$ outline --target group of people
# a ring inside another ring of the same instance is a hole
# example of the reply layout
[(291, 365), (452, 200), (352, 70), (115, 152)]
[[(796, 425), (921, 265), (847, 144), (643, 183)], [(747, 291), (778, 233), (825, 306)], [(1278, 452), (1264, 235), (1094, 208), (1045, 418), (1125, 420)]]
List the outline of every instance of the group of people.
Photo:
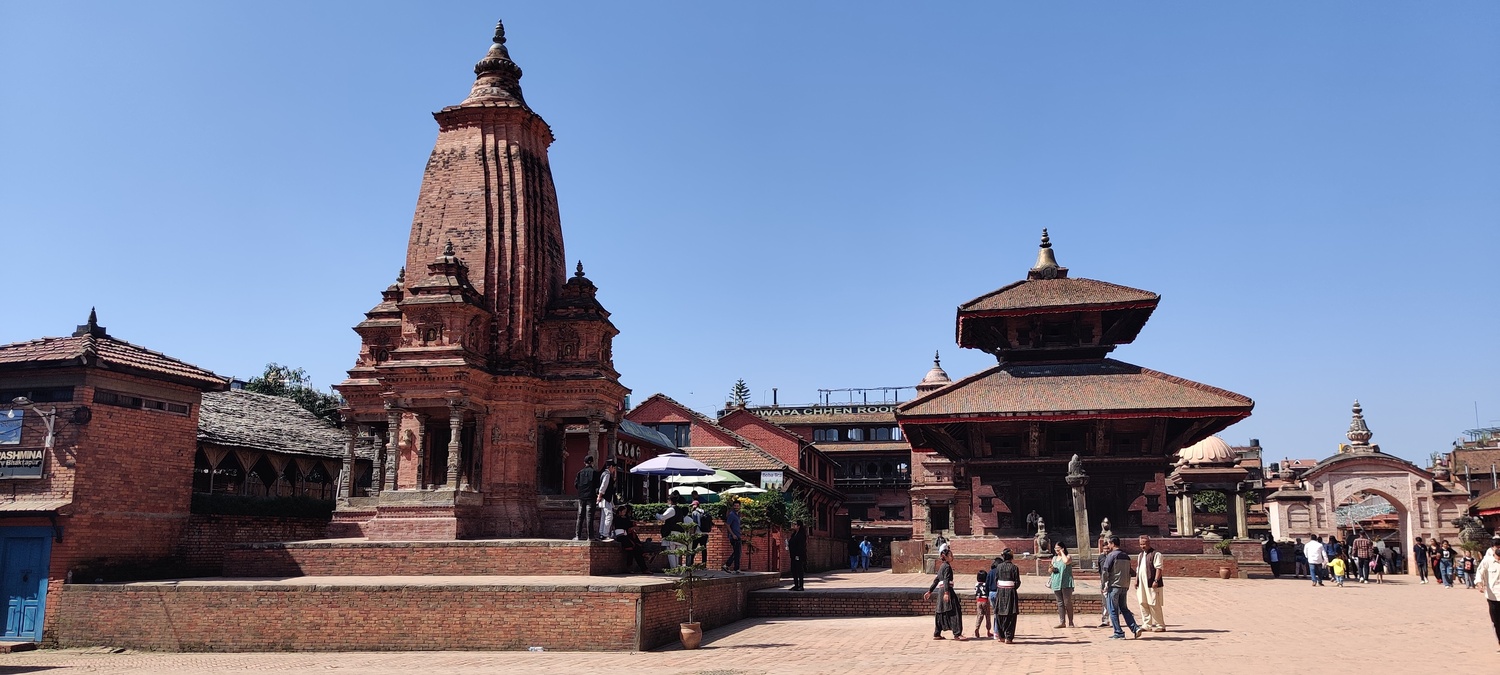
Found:
[(847, 553), (849, 557), (849, 566), (851, 572), (861, 571), (868, 572), (871, 560), (874, 553), (874, 545), (867, 536), (862, 538), (851, 536), (848, 545)]
[[(612, 540), (615, 536), (616, 528), (614, 521), (618, 514), (615, 504), (618, 499), (622, 485), (622, 468), (617, 460), (611, 460), (601, 471), (594, 468), (594, 456), (585, 457), (584, 466), (575, 476), (574, 480), (578, 503), (574, 540)], [(597, 527), (594, 519), (596, 509), (598, 513)]]
[[(1384, 575), (1401, 573), (1404, 561), (1398, 548), (1371, 539), (1367, 534), (1360, 532), (1343, 541), (1332, 534), (1325, 538), (1314, 534), (1308, 542), (1296, 539), (1296, 576), (1308, 578), (1317, 587), (1328, 581), (1341, 588), (1345, 583), (1384, 583)], [(1429, 578), (1449, 589), (1456, 583), (1475, 588), (1477, 568), (1481, 560), (1470, 552), (1455, 548), (1449, 541), (1433, 538), (1425, 542), (1422, 537), (1416, 537), (1411, 549), (1410, 560), (1422, 584), (1428, 584)], [(1276, 549), (1272, 548), (1272, 563), (1277, 562)]]
[[(1123, 549), (1118, 535), (1100, 539), (1098, 563), (1103, 609), (1099, 625), (1113, 627), (1112, 639), (1126, 639), (1125, 627), (1136, 638), (1143, 632), (1165, 632), (1163, 556), (1153, 548), (1149, 536), (1139, 537), (1141, 552), (1134, 562)], [(1017, 617), (1020, 612), (1019, 588), (1022, 576), (1013, 561), (1014, 555), (1008, 547), (993, 561), (989, 570), (977, 572), (975, 582), (976, 625), (972, 636), (979, 639), (982, 628), (991, 639), (1009, 644), (1014, 643)], [(954, 582), (953, 555), (949, 546), (939, 546), (939, 570), (923, 599), (930, 600), (937, 594), (933, 640), (947, 639), (942, 633), (950, 632), (955, 640), (966, 641), (960, 599)], [(1053, 548), (1048, 585), (1056, 600), (1058, 616), (1057, 628), (1074, 627), (1073, 595), (1075, 588), (1073, 573), (1074, 559), (1064, 544), (1056, 543)], [(1127, 605), (1126, 594), (1133, 584), (1145, 622), (1139, 624)]]

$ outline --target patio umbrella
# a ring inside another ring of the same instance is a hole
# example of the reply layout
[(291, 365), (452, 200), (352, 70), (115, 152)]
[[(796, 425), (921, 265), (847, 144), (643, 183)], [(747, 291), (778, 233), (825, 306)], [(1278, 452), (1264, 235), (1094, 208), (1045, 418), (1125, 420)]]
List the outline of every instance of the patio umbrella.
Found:
[(681, 475), (696, 476), (714, 475), (715, 470), (703, 463), (693, 459), (682, 453), (666, 453), (640, 463), (629, 470), (633, 474), (675, 476)]
[(719, 468), (712, 475), (692, 476), (673, 476), (666, 479), (667, 482), (679, 485), (698, 485), (731, 484), (741, 483), (742, 479), (729, 472)]
[(747, 495), (760, 494), (766, 492), (766, 490), (755, 486), (749, 483), (742, 484), (722, 491), (722, 494), (731, 495)]
[(699, 498), (710, 497), (717, 497), (718, 493), (703, 487), (687, 485), (680, 485), (671, 488), (667, 491), (671, 494), (680, 495), (686, 497), (691, 497), (695, 493)]

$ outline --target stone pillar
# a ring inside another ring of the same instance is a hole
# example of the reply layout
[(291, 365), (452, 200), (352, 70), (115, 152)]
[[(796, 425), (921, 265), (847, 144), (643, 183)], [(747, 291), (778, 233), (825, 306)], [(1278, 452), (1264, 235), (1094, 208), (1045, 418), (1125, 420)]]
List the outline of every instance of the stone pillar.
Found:
[(403, 412), (388, 405), (386, 409), (387, 415), (388, 434), (387, 451), (388, 455), (384, 467), (385, 475), (384, 482), (391, 491), (398, 490), (397, 481), (401, 450), (400, 445), (400, 434)]
[(449, 408), (450, 439), (447, 448), (448, 452), (447, 457), (445, 484), (446, 489), (456, 490), (458, 485), (458, 477), (462, 444), (462, 432), (464, 413), (464, 400), (460, 398), (449, 398)]
[(1190, 537), (1195, 535), (1195, 525), (1194, 520), (1192, 495), (1189, 493), (1183, 493), (1180, 498), (1181, 502), (1181, 512), (1183, 521), (1182, 536)]
[(384, 489), (385, 475), (384, 464), (386, 460), (386, 442), (387, 434), (377, 433), (372, 425), (371, 429), (374, 443), (374, 453), (372, 469), (372, 482), (370, 490), (371, 496), (377, 495)]
[(1247, 501), (1244, 493), (1237, 491), (1234, 495), (1233, 501), (1234, 521), (1235, 528), (1234, 533), (1235, 537), (1241, 539), (1249, 539), (1247, 518), (1248, 514)]
[(610, 424), (606, 438), (607, 452), (604, 458), (606, 461), (611, 461), (617, 458), (618, 448), (618, 423)]
[(1070, 475), (1065, 479), (1072, 492), (1076, 538), (1076, 555), (1085, 565), (1079, 567), (1084, 568), (1091, 562), (1094, 552), (1093, 540), (1090, 530), (1086, 499), (1086, 488), (1088, 481), (1088, 477), (1080, 472), (1076, 475)]
[(585, 454), (586, 457), (595, 457), (595, 467), (602, 467), (603, 463), (600, 459), (598, 452), (598, 443), (601, 430), (601, 424), (599, 416), (591, 415), (589, 419), (588, 428), (588, 447)]
[(352, 497), (354, 493), (354, 475), (353, 475), (358, 426), (351, 415), (346, 415), (344, 419), (346, 434), (346, 451), (344, 455), (342, 467), (343, 480), (341, 482), (339, 497), (345, 499)]

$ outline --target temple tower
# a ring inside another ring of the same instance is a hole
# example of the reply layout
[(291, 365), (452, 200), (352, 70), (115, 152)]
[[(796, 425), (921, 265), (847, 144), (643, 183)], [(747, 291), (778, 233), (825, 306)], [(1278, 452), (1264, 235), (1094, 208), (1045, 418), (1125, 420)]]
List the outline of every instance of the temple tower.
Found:
[(589, 427), (590, 453), (606, 458), (626, 393), (612, 364), (612, 338), (618, 333), (579, 262), (575, 276), (567, 278), (558, 205), (547, 156), (553, 137), (549, 126), (525, 103), (520, 86), (521, 70), (509, 57), (503, 25), (497, 25), (490, 49), (475, 67), (476, 79), (467, 99), (434, 113), (439, 129), (418, 196), (404, 270), (356, 328), (363, 346), (348, 379), (337, 387), (347, 400), (350, 435), (373, 434), (379, 455), (372, 474), (345, 481), (337, 522), (341, 534), (376, 539), (441, 539), (541, 534), (545, 524), (539, 515), (545, 496), (563, 492), (564, 429), (571, 424)]

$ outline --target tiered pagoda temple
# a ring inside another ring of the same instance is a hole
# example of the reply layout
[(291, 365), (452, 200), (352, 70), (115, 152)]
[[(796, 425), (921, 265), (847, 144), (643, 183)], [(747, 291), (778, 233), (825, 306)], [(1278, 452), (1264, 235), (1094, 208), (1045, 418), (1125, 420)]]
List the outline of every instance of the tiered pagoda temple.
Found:
[(334, 519), (343, 534), (379, 540), (530, 536), (541, 532), (539, 496), (562, 492), (565, 431), (569, 424), (588, 427), (588, 454), (607, 459), (627, 392), (612, 365), (611, 340), (617, 333), (580, 263), (569, 279), (558, 208), (547, 152), (553, 138), (549, 125), (525, 103), (519, 82), (522, 72), (508, 54), (503, 26), (497, 26), (491, 48), (475, 67), (476, 79), (468, 98), (434, 114), (440, 129), (420, 189), (403, 273), (355, 329), (363, 343), (355, 366), (338, 389), (349, 402), (345, 414), (351, 434), (372, 433), (377, 443), (374, 471), (342, 485), (343, 503)]
[(1035, 510), (1054, 537), (1073, 530), (1071, 491), (1065, 480), (1069, 458), (1078, 454), (1089, 477), (1087, 500), (1092, 527), (1108, 517), (1115, 532), (1168, 535), (1174, 523), (1165, 483), (1180, 450), (1250, 415), (1254, 402), (1238, 394), (1108, 358), (1116, 346), (1133, 342), (1161, 298), (1155, 293), (1096, 280), (1069, 277), (1067, 268), (1059, 266), (1044, 229), (1038, 260), (1025, 278), (959, 306), (956, 329), (958, 346), (982, 350), (997, 357), (998, 365), (919, 395), (897, 409), (897, 419), (913, 448), (913, 464), (925, 467), (913, 476), (913, 535), (929, 539), (939, 532), (951, 535), (1027, 536), (1026, 516)]

